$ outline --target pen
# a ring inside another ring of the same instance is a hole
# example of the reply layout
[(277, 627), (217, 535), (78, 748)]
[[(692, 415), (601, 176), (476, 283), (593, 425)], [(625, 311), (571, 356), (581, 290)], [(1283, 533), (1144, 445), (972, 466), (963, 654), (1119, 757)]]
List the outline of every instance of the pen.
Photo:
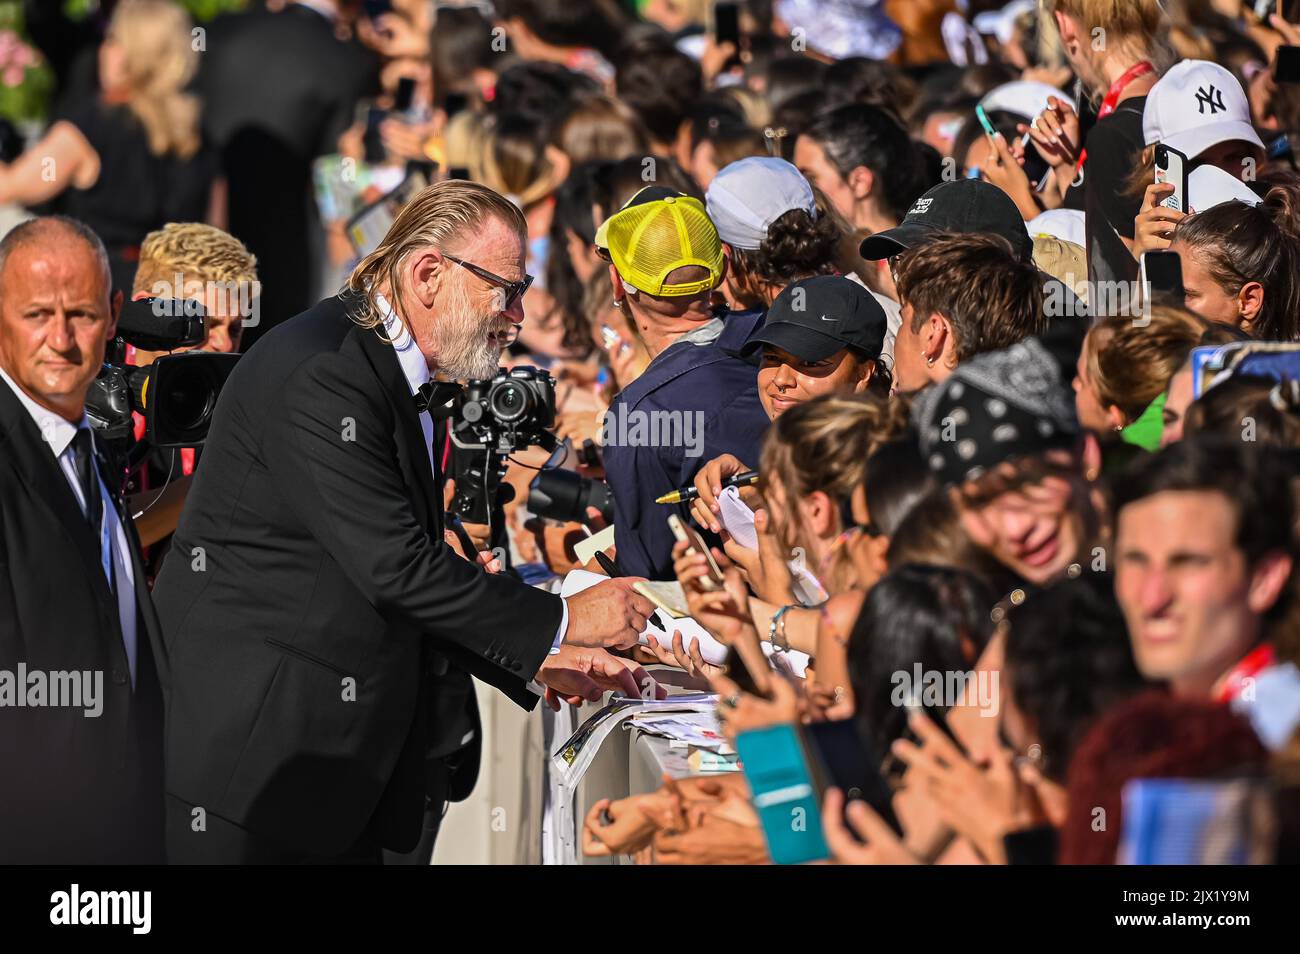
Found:
[[(610, 578), (617, 578), (620, 574), (614, 561), (602, 551), (598, 550), (594, 552), (594, 557)], [(667, 633), (666, 629), (659, 618), (657, 609), (651, 613), (647, 620), (649, 624), (662, 632)]]
[[(657, 504), (673, 504), (687, 502), (697, 499), (700, 494), (693, 485), (670, 492), (656, 499)], [(750, 471), (725, 478), (722, 482), (723, 488), (732, 487), (748, 486), (758, 482), (759, 476), (757, 471)]]

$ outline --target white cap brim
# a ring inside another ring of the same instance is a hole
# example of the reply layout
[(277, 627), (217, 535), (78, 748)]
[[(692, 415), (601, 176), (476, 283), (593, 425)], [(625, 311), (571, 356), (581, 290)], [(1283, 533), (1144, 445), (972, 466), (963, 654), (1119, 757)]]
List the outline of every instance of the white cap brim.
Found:
[(1209, 148), (1222, 142), (1239, 140), (1252, 143), (1263, 149), (1264, 145), (1251, 123), (1243, 120), (1225, 120), (1221, 122), (1208, 124), (1171, 135), (1160, 141), (1165, 145), (1173, 148), (1184, 154), (1189, 159), (1193, 159)]

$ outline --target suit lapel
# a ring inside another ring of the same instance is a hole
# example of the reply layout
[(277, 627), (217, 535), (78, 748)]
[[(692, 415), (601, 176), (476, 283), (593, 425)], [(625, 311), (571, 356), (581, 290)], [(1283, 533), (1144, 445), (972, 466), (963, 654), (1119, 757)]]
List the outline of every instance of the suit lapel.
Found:
[(98, 539), (91, 529), (64, 474), (33, 420), (8, 387), (0, 381), (0, 441), (6, 441), (9, 446), (0, 452), (0, 458), (7, 457), (12, 460), (28, 490), (45, 504), (62, 525), (82, 559), (98, 600), (117, 605), (102, 568)]
[(409, 471), (413, 472), (420, 499), (418, 505), (425, 528), (432, 530), (440, 524), (441, 496), (435, 494), (434, 477), (430, 463), (430, 451), (425, 446), (424, 434), (414, 400), (394, 349), (391, 344), (381, 338), (377, 331), (358, 327), (354, 333), (358, 338), (363, 352), (377, 375), (396, 414), (400, 431), (407, 443), (405, 456)]

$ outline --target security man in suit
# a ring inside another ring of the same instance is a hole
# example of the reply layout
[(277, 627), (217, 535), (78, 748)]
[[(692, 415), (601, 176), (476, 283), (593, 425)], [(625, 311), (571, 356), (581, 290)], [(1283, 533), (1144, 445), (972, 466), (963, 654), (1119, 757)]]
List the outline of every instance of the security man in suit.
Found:
[(165, 659), (132, 524), (117, 495), (122, 470), (106, 467), (85, 413), (85, 398), (115, 331), (121, 298), (112, 299), (108, 255), (92, 230), (70, 218), (48, 217), (26, 221), (0, 240), (0, 544), (0, 755), (5, 771), (0, 790), (0, 863), (159, 863), (164, 859), (161, 748)]

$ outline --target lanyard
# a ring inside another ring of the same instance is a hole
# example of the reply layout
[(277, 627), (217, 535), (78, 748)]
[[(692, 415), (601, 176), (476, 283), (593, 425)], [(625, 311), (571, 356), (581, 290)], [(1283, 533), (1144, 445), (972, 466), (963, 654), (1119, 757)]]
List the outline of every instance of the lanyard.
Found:
[[(1148, 73), (1154, 72), (1154, 66), (1148, 61), (1142, 61), (1133, 65), (1112, 83), (1105, 96), (1097, 115), (1098, 120), (1106, 117), (1114, 112), (1124, 89), (1134, 80)], [(1082, 168), (1086, 160), (1086, 149), (1082, 149), (1076, 167), (1076, 173)]]
[(1257, 647), (1249, 653), (1232, 668), (1224, 679), (1223, 684), (1215, 696), (1215, 701), (1222, 703), (1230, 702), (1243, 692), (1245, 682), (1273, 664), (1275, 660), (1274, 646), (1266, 643)]

